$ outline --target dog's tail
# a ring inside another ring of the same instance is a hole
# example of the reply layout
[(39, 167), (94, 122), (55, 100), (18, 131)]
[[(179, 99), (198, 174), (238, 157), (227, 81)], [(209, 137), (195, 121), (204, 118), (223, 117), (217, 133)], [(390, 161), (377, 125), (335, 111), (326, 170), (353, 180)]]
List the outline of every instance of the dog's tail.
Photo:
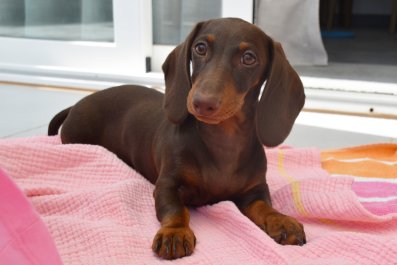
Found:
[(57, 135), (59, 129), (65, 120), (69, 113), (72, 107), (70, 107), (68, 108), (63, 110), (54, 116), (50, 122), (49, 126), (48, 127), (48, 135), (51, 136)]

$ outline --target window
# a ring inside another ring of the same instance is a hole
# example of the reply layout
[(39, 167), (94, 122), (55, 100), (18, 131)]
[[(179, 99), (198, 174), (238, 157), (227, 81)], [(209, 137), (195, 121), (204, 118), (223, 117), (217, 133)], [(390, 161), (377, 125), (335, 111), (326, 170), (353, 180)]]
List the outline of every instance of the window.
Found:
[(97, 83), (146, 73), (145, 59), (151, 55), (151, 25), (150, 18), (144, 15), (151, 7), (150, 1), (144, 0), (18, 0), (1, 0), (0, 5), (0, 79), (4, 81), (12, 81), (65, 86), (90, 87), (102, 87)]
[(84, 41), (114, 42), (113, 13), (113, 8), (112, 1), (106, 0), (71, 0), (67, 1), (61, 0), (39, 0), (31, 1), (9, 0), (3, 0), (0, 4), (0, 36), (8, 37), (55, 40)]
[(176, 45), (184, 40), (189, 32), (197, 22), (214, 18), (217, 18), (221, 16), (221, 0), (192, 0), (188, 1), (176, 0), (152, 0), (153, 8), (153, 44), (162, 45)]

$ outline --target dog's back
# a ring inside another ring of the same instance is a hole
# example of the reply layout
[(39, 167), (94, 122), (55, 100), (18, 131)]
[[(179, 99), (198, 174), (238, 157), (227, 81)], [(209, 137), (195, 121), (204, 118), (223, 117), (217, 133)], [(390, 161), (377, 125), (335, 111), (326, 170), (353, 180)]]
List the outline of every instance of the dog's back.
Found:
[(62, 124), (61, 137), (63, 143), (79, 143), (100, 145), (115, 153), (124, 161), (149, 178), (157, 173), (153, 172), (154, 166), (154, 162), (151, 153), (154, 136), (158, 128), (164, 120), (164, 116), (162, 106), (163, 98), (163, 94), (154, 90), (139, 86), (131, 85), (125, 85), (99, 91), (82, 99), (67, 112), (67, 110), (60, 112), (60, 117), (55, 116), (50, 125), (52, 131), (56, 131), (61, 124)]

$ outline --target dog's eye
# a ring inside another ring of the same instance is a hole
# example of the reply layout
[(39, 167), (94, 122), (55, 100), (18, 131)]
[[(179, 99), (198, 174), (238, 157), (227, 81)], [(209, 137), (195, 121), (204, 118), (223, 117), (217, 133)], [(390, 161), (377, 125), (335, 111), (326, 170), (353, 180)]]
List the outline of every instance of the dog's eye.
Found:
[(245, 52), (242, 57), (241, 60), (241, 62), (245, 65), (252, 65), (256, 62), (256, 58), (254, 54), (251, 52)]
[(195, 49), (196, 53), (202, 56), (204, 56), (207, 52), (207, 45), (205, 43), (199, 42), (201, 43), (196, 44)]

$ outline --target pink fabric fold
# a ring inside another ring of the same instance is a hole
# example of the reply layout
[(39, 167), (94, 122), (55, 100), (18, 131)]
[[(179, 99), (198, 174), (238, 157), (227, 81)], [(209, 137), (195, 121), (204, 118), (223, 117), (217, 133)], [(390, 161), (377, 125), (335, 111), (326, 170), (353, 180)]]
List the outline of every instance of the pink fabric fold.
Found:
[[(0, 165), (27, 196), (46, 224), (55, 243), (64, 264), (105, 265), (118, 264), (159, 264), (168, 263), (157, 258), (151, 251), (152, 240), (159, 226), (154, 210), (153, 185), (111, 153), (99, 146), (81, 145), (61, 145), (58, 137), (35, 137), (23, 139), (0, 140)], [(321, 168), (319, 151), (313, 149), (276, 148), (267, 150), (268, 164), (267, 180), (271, 191), (274, 207), (286, 214), (294, 216), (304, 224), (308, 242), (305, 246), (280, 246), (238, 211), (235, 205), (228, 201), (191, 210), (191, 226), (197, 237), (197, 246), (192, 256), (172, 261), (176, 264), (346, 264), (395, 264), (397, 257), (397, 225), (395, 212), (384, 215), (376, 215), (361, 204), (352, 188), (353, 177), (332, 177)]]
[(62, 265), (61, 261), (51, 236), (48, 232), (46, 226), (25, 196), (0, 168), (0, 264), (9, 265)]

